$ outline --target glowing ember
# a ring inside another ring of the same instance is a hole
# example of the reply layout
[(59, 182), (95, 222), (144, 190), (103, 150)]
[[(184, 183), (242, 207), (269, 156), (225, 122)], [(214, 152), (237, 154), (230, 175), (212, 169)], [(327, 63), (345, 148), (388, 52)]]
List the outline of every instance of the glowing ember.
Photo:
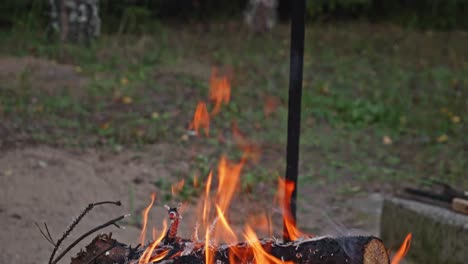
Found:
[(145, 241), (146, 233), (147, 222), (148, 216), (150, 210), (153, 205), (156, 198), (156, 194), (154, 192), (151, 196), (151, 200), (150, 204), (146, 207), (142, 214), (143, 218), (143, 225), (140, 236), (140, 244), (143, 245), (144, 245)]
[(183, 178), (182, 180), (177, 183), (172, 185), (171, 188), (172, 195), (175, 195), (181, 192), (184, 187), (185, 181)]
[[(163, 229), (159, 237), (150, 244), (143, 253), (140, 258), (138, 262), (138, 264), (146, 264), (159, 260), (163, 259), (169, 252), (170, 251), (164, 251), (153, 257), (153, 252), (158, 244), (161, 242), (164, 237), (166, 233), (167, 227), (167, 223), (165, 220), (163, 223)], [(156, 259), (158, 260), (153, 260)]]
[(404, 241), (394, 256), (391, 261), (391, 264), (399, 264), (401, 260), (405, 257), (409, 250), (411, 242), (412, 237), (412, 233), (408, 233)]
[(282, 264), (286, 263), (291, 264), (294, 262), (288, 261), (284, 261), (273, 256), (269, 254), (265, 251), (255, 233), (251, 228), (247, 226), (245, 232), (245, 238), (252, 248), (253, 253), (254, 257), (254, 262), (258, 264)]
[(189, 128), (190, 130), (194, 130), (197, 134), (198, 135), (200, 134), (200, 130), (203, 128), (204, 131), (206, 136), (210, 135), (209, 134), (210, 119), (206, 105), (204, 102), (199, 102), (197, 105), (193, 118), (192, 122), (190, 123)]
[(209, 96), (210, 100), (214, 102), (215, 106), (211, 114), (216, 115), (220, 110), (222, 104), (228, 104), (230, 99), (231, 89), (231, 85), (227, 76), (219, 76), (217, 68), (213, 68), (210, 79), (210, 89)]

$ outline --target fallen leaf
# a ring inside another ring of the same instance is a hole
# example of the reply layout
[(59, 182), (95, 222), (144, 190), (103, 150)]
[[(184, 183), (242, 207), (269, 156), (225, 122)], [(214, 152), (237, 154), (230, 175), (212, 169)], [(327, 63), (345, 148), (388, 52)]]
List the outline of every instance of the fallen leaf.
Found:
[(384, 136), (382, 139), (382, 143), (385, 145), (391, 145), (393, 143), (392, 139), (388, 136)]
[(442, 135), (437, 138), (437, 142), (442, 143), (447, 142), (448, 140), (448, 136), (445, 134)]
[(184, 141), (188, 141), (189, 137), (189, 135), (188, 134), (184, 134), (181, 136), (181, 140)]
[(43, 112), (44, 108), (42, 105), (38, 105), (40, 106), (36, 106), (34, 110), (34, 111), (39, 113)]
[(460, 123), (460, 119), (461, 120), (459, 116), (452, 116), (451, 119), (452, 122), (456, 124)]
[(143, 137), (145, 134), (145, 130), (142, 128), (139, 128), (135, 129), (135, 136), (139, 138)]
[(151, 114), (151, 118), (154, 119), (159, 119), (160, 116), (158, 112), (152, 112)]
[(122, 96), (122, 103), (125, 104), (129, 104), (133, 103), (133, 99), (132, 98), (128, 96), (124, 96), (123, 98)]
[(102, 123), (100, 126), (100, 129), (105, 130), (109, 128), (110, 126), (110, 122), (104, 122), (106, 123)]
[(82, 72), (82, 68), (80, 66), (76, 66), (75, 68), (75, 72), (80, 73)]
[(122, 77), (120, 80), (120, 82), (122, 85), (126, 85), (130, 82), (129, 81), (126, 77)]
[(328, 84), (323, 85), (320, 89), (320, 93), (323, 95), (328, 95), (330, 92)]

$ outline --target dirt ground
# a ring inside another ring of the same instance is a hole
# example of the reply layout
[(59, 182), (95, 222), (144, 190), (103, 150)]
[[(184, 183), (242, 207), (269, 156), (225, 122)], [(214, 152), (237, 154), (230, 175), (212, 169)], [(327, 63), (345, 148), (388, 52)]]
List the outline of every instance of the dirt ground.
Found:
[[(167, 163), (161, 154), (171, 149), (173, 153), (178, 151), (176, 147), (163, 144), (150, 146), (139, 152), (127, 150), (119, 153), (93, 150), (64, 150), (43, 146), (12, 149), (0, 155), (0, 225), (2, 226), (0, 240), (3, 250), (0, 259), (0, 263), (46, 263), (53, 247), (41, 235), (34, 223), (47, 223), (56, 241), (74, 217), (78, 215), (85, 206), (92, 202), (108, 200), (121, 200), (123, 207), (101, 206), (88, 214), (68, 240), (69, 242), (88, 230), (117, 216), (130, 212), (130, 195), (134, 194), (134, 207), (138, 212), (148, 204), (150, 193), (157, 191), (155, 186), (149, 182), (163, 177), (170, 178), (171, 166), (187, 167), (184, 161)], [(377, 236), (380, 195), (365, 196), (344, 203), (340, 202), (323, 205), (320, 210), (315, 204), (327, 201), (327, 194), (317, 189), (306, 189), (304, 185), (299, 191), (301, 195), (298, 218), (301, 226), (308, 230), (315, 230), (321, 233), (340, 235), (354, 233), (369, 233)], [(120, 230), (114, 227), (109, 227), (101, 232), (111, 232), (121, 242), (136, 245), (139, 235), (139, 228), (125, 223), (126, 229)], [(165, 214), (161, 202), (157, 201), (149, 219), (159, 228)], [(182, 226), (182, 236), (189, 236), (190, 230), (190, 224)], [(184, 223), (190, 223), (191, 208), (184, 213)], [(90, 242), (92, 236), (76, 247), (72, 254), (76, 254), (77, 250)], [(235, 218), (244, 216), (243, 212), (233, 214)], [(361, 230), (354, 231), (347, 224), (351, 224)], [(34, 252), (34, 259), (29, 256), (26, 252)], [(235, 210), (240, 210), (241, 206), (235, 206)], [(129, 186), (133, 186), (134, 192), (130, 191)], [(62, 263), (67, 263), (67, 256)]]

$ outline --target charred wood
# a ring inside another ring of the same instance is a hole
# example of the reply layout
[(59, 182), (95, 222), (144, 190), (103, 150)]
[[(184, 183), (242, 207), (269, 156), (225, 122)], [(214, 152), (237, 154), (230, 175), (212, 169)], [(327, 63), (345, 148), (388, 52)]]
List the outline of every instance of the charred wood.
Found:
[[(371, 236), (354, 236), (352, 237), (320, 237), (288, 242), (284, 242), (273, 239), (263, 239), (259, 241), (264, 251), (276, 258), (281, 262), (289, 263), (320, 264), (389, 264), (389, 257), (381, 240)], [(86, 247), (86, 251), (81, 252), (72, 260), (71, 264), (86, 264), (90, 263), (103, 264), (117, 263), (122, 264), (137, 264), (146, 247), (134, 248), (118, 242), (107, 235), (102, 235), (97, 237)], [(160, 243), (152, 253), (152, 257), (163, 256), (155, 263), (192, 264), (205, 264), (205, 245), (203, 241), (197, 242), (178, 238), (174, 243), (167, 245)], [(236, 263), (255, 263), (254, 254), (251, 244), (243, 242), (232, 245), (222, 245), (209, 248), (214, 263), (230, 263), (230, 258)]]

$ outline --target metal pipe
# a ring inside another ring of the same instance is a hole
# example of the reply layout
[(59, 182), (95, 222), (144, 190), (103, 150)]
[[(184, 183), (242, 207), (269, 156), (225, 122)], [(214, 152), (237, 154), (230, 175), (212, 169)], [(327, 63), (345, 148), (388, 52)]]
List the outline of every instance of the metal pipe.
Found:
[[(300, 134), (301, 108), (303, 69), (305, 22), (305, 0), (291, 0), (291, 39), (290, 62), (289, 94), (288, 105), (288, 124), (287, 137), (286, 160), (286, 169), (285, 180), (288, 182), (293, 182), (295, 187), (289, 202), (289, 208), (284, 209), (290, 211), (285, 213), (290, 213), (295, 225), (296, 219), (297, 185), (298, 173), (299, 150)], [(286, 241), (290, 240), (286, 227), (283, 222), (283, 239)]]

